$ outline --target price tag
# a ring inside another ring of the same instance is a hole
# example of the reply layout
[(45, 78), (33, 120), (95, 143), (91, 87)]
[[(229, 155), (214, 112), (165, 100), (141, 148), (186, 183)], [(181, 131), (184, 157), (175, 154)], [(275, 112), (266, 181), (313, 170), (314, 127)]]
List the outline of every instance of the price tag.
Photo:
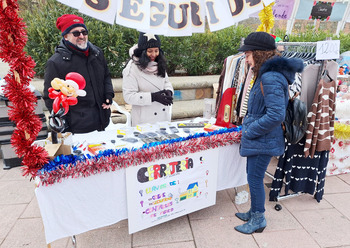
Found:
[(316, 47), (316, 60), (317, 60), (338, 59), (340, 55), (340, 40), (329, 40), (325, 41), (318, 41)]

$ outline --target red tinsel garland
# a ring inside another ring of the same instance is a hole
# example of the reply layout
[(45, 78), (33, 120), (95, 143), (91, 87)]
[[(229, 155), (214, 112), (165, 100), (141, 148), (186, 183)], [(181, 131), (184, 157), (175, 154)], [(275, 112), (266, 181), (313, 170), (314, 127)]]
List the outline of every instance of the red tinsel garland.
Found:
[(35, 63), (31, 57), (26, 55), (24, 50), (27, 40), (27, 35), (25, 29), (26, 26), (22, 19), (18, 17), (18, 4), (16, 0), (0, 0), (0, 58), (10, 66), (10, 70), (9, 74), (5, 76), (6, 85), (4, 88), (4, 94), (12, 104), (9, 111), (9, 119), (16, 124), (16, 128), (11, 138), (11, 143), (18, 157), (22, 157), (23, 175), (28, 175), (34, 178), (37, 172), (48, 160), (48, 154), (44, 148), (32, 145), (41, 129), (42, 125), (40, 118), (35, 113), (35, 105), (37, 100), (33, 92), (29, 90), (28, 86), (35, 73), (33, 69), (35, 67)]

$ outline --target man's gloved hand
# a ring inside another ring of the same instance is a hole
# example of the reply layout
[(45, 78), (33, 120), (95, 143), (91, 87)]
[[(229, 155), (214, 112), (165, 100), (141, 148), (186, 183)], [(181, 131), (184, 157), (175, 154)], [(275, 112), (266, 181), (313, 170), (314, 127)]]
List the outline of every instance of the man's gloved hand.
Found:
[(109, 109), (113, 102), (113, 98), (109, 96), (107, 96), (104, 103), (102, 103), (102, 108), (105, 109)]
[(111, 97), (107, 97), (105, 101), (105, 104), (110, 105), (112, 104), (113, 100), (113, 98)]
[(157, 92), (151, 93), (151, 96), (152, 102), (156, 101), (164, 105), (170, 106), (173, 102), (173, 97), (168, 95), (167, 94), (166, 90), (162, 90)]

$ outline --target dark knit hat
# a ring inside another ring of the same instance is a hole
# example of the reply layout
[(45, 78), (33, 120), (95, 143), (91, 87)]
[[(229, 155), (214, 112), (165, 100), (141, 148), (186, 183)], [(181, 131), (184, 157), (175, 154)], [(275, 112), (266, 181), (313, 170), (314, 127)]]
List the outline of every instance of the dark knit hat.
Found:
[(138, 45), (138, 49), (143, 50), (144, 50), (148, 48), (152, 48), (156, 47), (160, 48), (161, 44), (161, 43), (160, 39), (158, 35), (150, 34), (152, 33), (146, 33), (140, 32), (139, 36)]
[(271, 35), (265, 32), (252, 32), (246, 37), (244, 41), (244, 45), (237, 50), (240, 51), (246, 51), (261, 50), (265, 51), (272, 50), (276, 49), (275, 40)]
[(87, 27), (85, 26), (83, 18), (76, 15), (70, 14), (65, 14), (58, 18), (57, 17), (56, 26), (62, 33), (62, 37), (63, 36), (70, 32), (70, 30), (71, 30), (76, 27), (84, 27), (87, 31)]

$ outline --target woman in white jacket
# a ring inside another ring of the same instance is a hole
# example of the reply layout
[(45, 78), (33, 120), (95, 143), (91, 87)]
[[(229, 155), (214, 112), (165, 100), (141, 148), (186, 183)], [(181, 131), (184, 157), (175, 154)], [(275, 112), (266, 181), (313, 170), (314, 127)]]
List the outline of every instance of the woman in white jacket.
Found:
[(171, 121), (171, 106), (173, 102), (173, 88), (168, 78), (166, 71), (166, 61), (163, 52), (160, 48), (161, 43), (159, 37), (156, 35), (144, 33), (140, 33), (138, 44), (133, 46), (129, 52), (131, 59), (123, 71), (123, 96), (126, 103), (132, 105), (131, 118), (132, 127), (144, 123), (154, 123), (164, 121)]

